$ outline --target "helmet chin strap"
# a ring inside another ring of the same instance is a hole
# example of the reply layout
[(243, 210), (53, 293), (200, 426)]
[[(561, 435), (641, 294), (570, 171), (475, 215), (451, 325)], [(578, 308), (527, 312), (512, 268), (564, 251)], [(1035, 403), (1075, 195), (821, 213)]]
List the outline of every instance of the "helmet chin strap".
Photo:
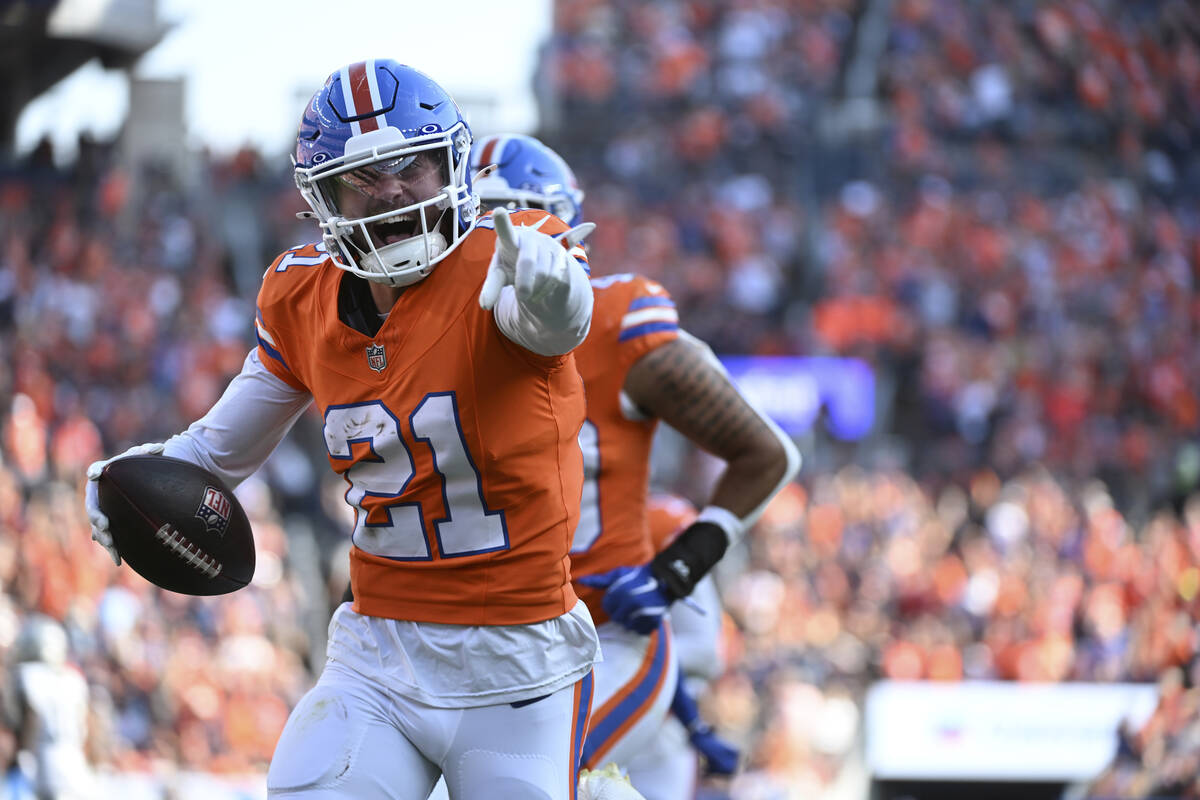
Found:
[(448, 241), (438, 230), (422, 236), (419, 235), (378, 248), (359, 259), (359, 268), (368, 280), (395, 287), (408, 286), (421, 280), (428, 274), (425, 268), (407, 274), (399, 275), (392, 273), (393, 268), (412, 264), (427, 268), (429, 264), (448, 248)]

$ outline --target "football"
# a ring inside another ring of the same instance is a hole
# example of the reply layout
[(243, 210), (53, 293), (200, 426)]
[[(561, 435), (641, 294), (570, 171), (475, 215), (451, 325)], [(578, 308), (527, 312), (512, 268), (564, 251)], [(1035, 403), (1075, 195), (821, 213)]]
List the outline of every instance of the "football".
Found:
[(255, 548), (249, 520), (235, 495), (212, 473), (190, 462), (159, 455), (142, 455), (115, 459), (104, 468), (97, 485), (100, 510), (108, 516), (114, 545), (122, 559), (141, 576), (163, 589), (190, 595), (216, 595), (231, 592), (250, 583), (255, 569)]

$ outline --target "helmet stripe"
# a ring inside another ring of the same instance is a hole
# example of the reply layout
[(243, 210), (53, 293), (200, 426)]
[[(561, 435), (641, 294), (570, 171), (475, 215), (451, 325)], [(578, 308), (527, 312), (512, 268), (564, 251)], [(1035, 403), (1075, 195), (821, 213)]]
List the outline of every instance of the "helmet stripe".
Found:
[[(346, 111), (348, 117), (354, 117), (357, 113), (353, 93), (351, 90), (351, 71), (359, 64), (353, 64), (343, 67), (340, 71), (340, 86)], [(355, 120), (350, 123), (352, 135), (356, 136), (361, 134), (361, 127)]]
[[(375, 59), (371, 59), (366, 62), (367, 85), (369, 90), (370, 100), (370, 108), (374, 110), (383, 110), (384, 106), (381, 100)], [(378, 119), (374, 120), (378, 125)]]
[[(378, 108), (378, 89), (375, 76), (374, 60), (352, 64), (342, 69), (342, 87), (348, 115), (352, 117), (370, 113)], [(379, 125), (376, 117), (367, 117), (350, 123), (354, 135), (378, 129)]]
[[(493, 136), (487, 141), (481, 154), (478, 166), (481, 169), (492, 163), (493, 152), (497, 150), (497, 146), (507, 139), (507, 137), (497, 136)], [(496, 155), (503, 151), (502, 145)]]

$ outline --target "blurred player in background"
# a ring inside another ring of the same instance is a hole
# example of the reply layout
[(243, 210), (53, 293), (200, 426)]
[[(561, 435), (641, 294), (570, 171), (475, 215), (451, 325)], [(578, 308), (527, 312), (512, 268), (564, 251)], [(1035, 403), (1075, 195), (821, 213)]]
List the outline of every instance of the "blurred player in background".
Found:
[[(707, 346), (680, 330), (673, 301), (662, 285), (633, 273), (592, 278), (595, 301), (591, 332), (575, 356), (585, 386), (588, 413), (578, 440), (584, 455), (585, 479), (580, 519), (571, 549), (572, 575), (599, 626), (604, 661), (597, 665), (595, 705), (583, 757), (584, 766), (594, 768), (611, 760), (624, 767), (657, 736), (676, 693), (677, 658), (665, 618), (674, 601), (687, 597), (778, 491), (799, 470), (799, 452), (780, 430), (745, 402)], [(532, 136), (493, 136), (477, 142), (471, 158), (483, 207), (548, 209), (573, 226), (582, 222), (582, 194), (568, 165), (554, 152)], [(651, 444), (658, 421), (665, 421), (699, 447), (723, 459), (727, 464), (712, 493), (709, 505), (657, 556), (647, 525), (646, 505)]]
[[(583, 469), (576, 438), (584, 415), (584, 393), (570, 352), (588, 332), (593, 302), (582, 249), (575, 246), (591, 226), (571, 230), (546, 212), (528, 211), (480, 221), (467, 167), (472, 135), (452, 97), (426, 76), (389, 59), (351, 64), (333, 73), (305, 109), (297, 137), (295, 180), (322, 232), (322, 241), (283, 252), (266, 271), (258, 300), (258, 345), (215, 406), (180, 436), (133, 451), (162, 453), (200, 464), (234, 487), (257, 469), (312, 401), (320, 408), (330, 465), (347, 483), (346, 501), (356, 509), (350, 561), (355, 602), (341, 604), (330, 624), (325, 670), (287, 719), (266, 780), (271, 797), (423, 800), (443, 773), (453, 799), (573, 799), (591, 694), (591, 671), (598, 649), (593, 621), (571, 586), (567, 553), (578, 514)], [(104, 461), (88, 471), (88, 511), (95, 537), (119, 561), (94, 491)]]
[[(739, 752), (720, 738), (700, 716), (695, 700), (724, 669), (723, 655), (719, 645), (723, 615), (721, 601), (712, 575), (706, 575), (696, 586), (691, 595), (692, 604), (675, 603), (670, 611), (670, 628), (679, 666), (678, 680), (669, 716), (645, 749), (631, 757), (627, 764), (630, 779), (647, 800), (691, 800), (695, 795), (702, 758), (705, 774), (730, 775), (736, 770)], [(676, 496), (655, 493), (647, 503), (648, 524), (655, 551), (660, 552), (694, 521), (697, 513), (689, 501)]]
[(66, 632), (58, 622), (48, 617), (37, 615), (29, 619), (19, 634), (16, 647), (15, 682), (18, 711), (18, 748), (31, 756), (32, 784), (39, 800), (80, 800), (93, 797), (91, 774), (85, 754), (87, 731), (88, 688), (82, 673), (67, 662), (68, 642)]

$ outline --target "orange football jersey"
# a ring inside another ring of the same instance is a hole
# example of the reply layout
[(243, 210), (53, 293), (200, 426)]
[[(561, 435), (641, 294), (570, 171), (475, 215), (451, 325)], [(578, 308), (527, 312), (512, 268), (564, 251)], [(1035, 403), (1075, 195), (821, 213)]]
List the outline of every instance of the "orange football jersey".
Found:
[[(678, 317), (672, 299), (662, 286), (647, 278), (629, 273), (592, 279), (594, 302), (591, 330), (585, 342), (574, 351), (587, 396), (587, 415), (579, 439), (584, 458), (585, 477), (580, 520), (571, 550), (572, 573), (575, 578), (648, 562), (654, 553), (647, 528), (646, 507), (649, 473), (649, 454), (658, 419), (640, 419), (620, 398), (628, 370), (641, 356), (678, 337)], [(608, 619), (599, 604), (604, 592), (576, 584), (576, 592), (585, 600), (597, 624)]]
[[(347, 482), (346, 500), (356, 511), (350, 558), (355, 610), (366, 615), (414, 621), (478, 625), (526, 624), (564, 615), (577, 601), (570, 581), (568, 551), (578, 517), (583, 465), (577, 440), (586, 404), (572, 355), (541, 357), (509, 340), (477, 300), (496, 241), (487, 218), (428, 277), (404, 290), (374, 338), (358, 331), (338, 319), (338, 292), (346, 273), (333, 264), (319, 244), (284, 252), (266, 272), (259, 296), (258, 334), (261, 361), (282, 381), (311, 393), (322, 415), (330, 466)], [(513, 212), (513, 224), (535, 226), (549, 235), (567, 230), (562, 221), (541, 211)]]

